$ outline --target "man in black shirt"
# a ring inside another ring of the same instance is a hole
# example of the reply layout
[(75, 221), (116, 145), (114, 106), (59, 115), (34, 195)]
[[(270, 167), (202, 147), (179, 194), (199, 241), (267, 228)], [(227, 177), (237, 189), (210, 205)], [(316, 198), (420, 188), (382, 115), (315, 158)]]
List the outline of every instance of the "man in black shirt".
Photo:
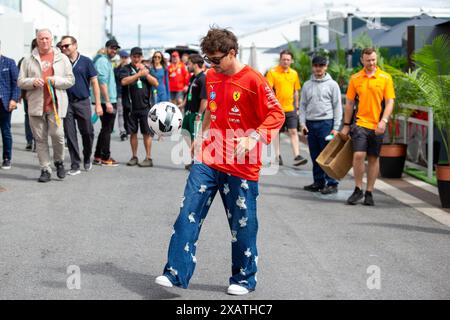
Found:
[[(126, 164), (129, 166), (152, 167), (153, 163), (151, 156), (151, 147), (153, 134), (149, 127), (147, 118), (151, 105), (151, 97), (152, 93), (151, 86), (158, 86), (157, 79), (150, 75), (150, 70), (142, 63), (143, 57), (142, 48), (136, 47), (131, 50), (131, 63), (123, 67), (120, 72), (120, 77), (122, 86), (122, 101), (124, 108), (131, 110), (129, 121), (130, 141), (132, 152), (132, 159)], [(139, 163), (137, 155), (138, 145), (138, 140), (137, 135), (139, 127), (143, 135), (146, 152), (146, 158), (143, 162)]]
[[(190, 80), (188, 91), (183, 103), (180, 107), (185, 110), (185, 114), (182, 127), (184, 132), (187, 137), (188, 144), (191, 146), (194, 140), (196, 132), (196, 125), (200, 126), (203, 114), (207, 106), (206, 79), (203, 69), (204, 61), (202, 57), (198, 54), (190, 54), (187, 65), (189, 71), (195, 75)], [(192, 161), (191, 163), (184, 167), (189, 171), (193, 163)]]

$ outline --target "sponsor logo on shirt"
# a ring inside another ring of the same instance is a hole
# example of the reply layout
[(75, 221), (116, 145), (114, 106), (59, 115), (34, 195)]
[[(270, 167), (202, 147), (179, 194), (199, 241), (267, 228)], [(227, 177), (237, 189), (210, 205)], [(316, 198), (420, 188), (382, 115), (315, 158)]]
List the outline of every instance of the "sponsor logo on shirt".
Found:
[(216, 112), (217, 110), (217, 103), (215, 101), (211, 101), (209, 107), (211, 111), (212, 112)]
[(233, 93), (233, 98), (235, 102), (238, 102), (239, 101), (241, 97), (241, 93), (237, 91)]
[(216, 92), (212, 91), (210, 94), (210, 98), (211, 100), (215, 100), (217, 96)]

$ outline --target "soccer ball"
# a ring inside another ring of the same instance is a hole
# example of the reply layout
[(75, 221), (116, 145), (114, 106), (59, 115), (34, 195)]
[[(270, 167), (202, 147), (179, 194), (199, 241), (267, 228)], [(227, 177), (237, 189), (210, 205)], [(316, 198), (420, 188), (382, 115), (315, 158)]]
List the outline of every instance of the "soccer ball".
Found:
[(149, 113), (148, 120), (149, 126), (153, 133), (159, 136), (166, 137), (170, 136), (175, 133), (176, 133), (181, 129), (183, 117), (181, 112), (177, 106), (172, 103), (168, 102), (160, 102), (152, 107)]

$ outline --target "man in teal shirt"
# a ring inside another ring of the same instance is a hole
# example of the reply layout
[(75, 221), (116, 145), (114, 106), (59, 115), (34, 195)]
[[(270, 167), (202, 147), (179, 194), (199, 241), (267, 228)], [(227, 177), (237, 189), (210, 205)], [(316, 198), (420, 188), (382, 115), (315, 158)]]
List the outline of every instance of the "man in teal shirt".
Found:
[(114, 126), (117, 108), (117, 93), (116, 84), (113, 67), (111, 61), (116, 55), (120, 47), (116, 40), (110, 40), (106, 42), (105, 49), (105, 54), (99, 54), (94, 59), (94, 65), (98, 73), (98, 78), (101, 94), (102, 109), (103, 113), (99, 114), (101, 122), (101, 130), (98, 137), (96, 149), (94, 156), (94, 165), (98, 165), (114, 167), (119, 165), (112, 157), (111, 159), (110, 144), (111, 136)]

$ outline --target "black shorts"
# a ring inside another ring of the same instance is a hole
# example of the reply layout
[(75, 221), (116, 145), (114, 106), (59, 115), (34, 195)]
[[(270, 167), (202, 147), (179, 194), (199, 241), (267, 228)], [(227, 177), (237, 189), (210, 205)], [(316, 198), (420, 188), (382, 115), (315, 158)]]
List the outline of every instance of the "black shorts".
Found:
[(367, 155), (379, 157), (381, 149), (383, 143), (384, 135), (375, 135), (375, 130), (371, 130), (363, 127), (358, 126), (354, 126), (351, 131), (351, 135), (353, 147), (353, 152), (367, 152)]
[(129, 116), (129, 124), (128, 122), (129, 129), (132, 134), (137, 134), (140, 127), (140, 130), (143, 135), (149, 135), (153, 137), (153, 133), (150, 128), (148, 122), (148, 117), (149, 109), (145, 109), (147, 110), (133, 111), (131, 112)]
[(288, 129), (297, 129), (298, 127), (299, 121), (298, 116), (296, 111), (291, 111), (293, 112), (285, 112), (285, 121), (284, 123), (281, 131), (283, 132), (287, 130)]

